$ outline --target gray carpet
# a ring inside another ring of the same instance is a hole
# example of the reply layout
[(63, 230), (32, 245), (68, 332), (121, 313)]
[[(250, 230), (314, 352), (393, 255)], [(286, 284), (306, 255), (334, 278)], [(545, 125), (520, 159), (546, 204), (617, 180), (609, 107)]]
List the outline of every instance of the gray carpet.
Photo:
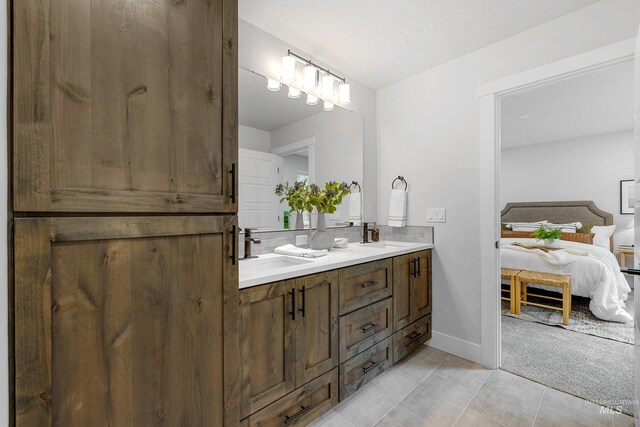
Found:
[(633, 383), (633, 367), (634, 345), (568, 330), (555, 326), (550, 326), (502, 315), (502, 369), (567, 393), (607, 406), (621, 406), (625, 413), (632, 415)]
[[(595, 317), (591, 312), (589, 308), (590, 299), (581, 297), (572, 296), (572, 311), (569, 321), (569, 325), (562, 325), (562, 314), (560, 311), (541, 308), (533, 306), (522, 306), (520, 315), (511, 314), (509, 311), (509, 303), (505, 301), (502, 302), (502, 314), (525, 320), (563, 327), (563, 328), (585, 334), (593, 335), (622, 342), (630, 343), (634, 343), (634, 335), (633, 322), (623, 323), (603, 321)], [(626, 311), (633, 317), (633, 291), (626, 302)], [(535, 289), (536, 293), (546, 294), (557, 297), (558, 293), (547, 292), (539, 289)], [(532, 301), (536, 302), (549, 303), (541, 299), (531, 298)]]

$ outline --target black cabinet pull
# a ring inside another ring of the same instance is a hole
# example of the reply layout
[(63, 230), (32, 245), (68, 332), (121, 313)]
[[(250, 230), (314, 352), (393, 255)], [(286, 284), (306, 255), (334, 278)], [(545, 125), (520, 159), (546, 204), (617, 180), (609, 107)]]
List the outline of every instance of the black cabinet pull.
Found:
[(367, 281), (361, 285), (363, 289), (364, 288), (368, 288), (374, 286), (375, 286), (379, 283), (376, 281)]
[(419, 256), (416, 260), (417, 272), (417, 276), (421, 276), (421, 267), (420, 262), (421, 264), (421, 259)]
[(382, 362), (380, 361), (376, 362), (372, 361), (370, 361), (368, 365), (362, 367), (363, 373), (366, 373), (370, 371), (380, 364)]
[(301, 406), (300, 410), (294, 414), (290, 416), (286, 415), (284, 419), (283, 424), (286, 425), (298, 417), (309, 411), (311, 407), (310, 405), (305, 405), (307, 406)]
[(231, 259), (232, 265), (236, 266), (237, 258), (236, 254), (237, 252), (237, 236), (236, 232), (237, 228), (235, 224), (234, 226), (233, 224), (231, 232), (231, 252), (232, 252), (230, 257)]
[(301, 297), (301, 304), (302, 306), (299, 311), (302, 313), (302, 316), (304, 319), (305, 315), (306, 302), (305, 297), (306, 293), (305, 290), (305, 286), (302, 286), (301, 291), (300, 289)]
[(292, 315), (292, 320), (295, 320), (295, 314), (296, 308), (295, 310), (296, 303), (295, 292), (295, 288), (291, 288), (293, 289), (289, 292), (289, 295), (291, 295), (291, 302), (292, 310), (288, 313)]
[(411, 342), (415, 341), (418, 338), (423, 334), (415, 331), (413, 332), (406, 337), (409, 338)]
[(376, 323), (369, 323), (369, 324), (361, 328), (362, 333), (366, 333), (370, 330), (378, 326), (378, 324)]
[(230, 198), (232, 203), (236, 203), (236, 164), (232, 162), (230, 172), (229, 172), (231, 176), (231, 187)]
[(409, 264), (409, 268), (410, 276), (415, 278), (415, 259), (412, 259)]

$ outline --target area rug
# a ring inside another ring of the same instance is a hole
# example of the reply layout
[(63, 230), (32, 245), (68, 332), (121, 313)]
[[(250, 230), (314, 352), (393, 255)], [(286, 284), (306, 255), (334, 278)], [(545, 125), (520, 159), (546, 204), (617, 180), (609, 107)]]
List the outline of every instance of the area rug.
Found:
[(552, 327), (535, 322), (521, 320), (508, 316), (502, 316), (502, 360), (501, 369), (604, 406), (616, 408), (620, 406), (623, 412), (632, 416), (634, 345), (588, 334), (578, 333), (558, 327)]
[[(509, 316), (523, 320), (557, 326), (580, 333), (592, 335), (617, 341), (627, 343), (634, 343), (634, 335), (633, 322), (625, 323), (611, 322), (600, 320), (592, 314), (589, 308), (590, 299), (576, 296), (572, 296), (572, 310), (569, 321), (569, 325), (562, 325), (562, 314), (560, 311), (532, 306), (521, 306), (521, 315), (510, 314), (508, 301), (502, 301), (502, 315)], [(633, 317), (633, 292), (631, 292), (627, 301), (625, 310)], [(531, 297), (531, 301), (549, 304), (549, 302)], [(545, 290), (535, 289), (536, 293), (546, 294)], [(558, 296), (558, 294), (549, 292), (548, 294), (554, 296)]]

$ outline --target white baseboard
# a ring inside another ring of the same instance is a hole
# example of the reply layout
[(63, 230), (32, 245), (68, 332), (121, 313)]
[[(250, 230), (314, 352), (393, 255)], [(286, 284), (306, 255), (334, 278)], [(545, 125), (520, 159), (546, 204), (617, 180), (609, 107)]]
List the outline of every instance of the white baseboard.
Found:
[(432, 337), (428, 343), (429, 346), (442, 350), (462, 358), (478, 363), (482, 363), (482, 346), (478, 344), (457, 338), (434, 330), (432, 333)]

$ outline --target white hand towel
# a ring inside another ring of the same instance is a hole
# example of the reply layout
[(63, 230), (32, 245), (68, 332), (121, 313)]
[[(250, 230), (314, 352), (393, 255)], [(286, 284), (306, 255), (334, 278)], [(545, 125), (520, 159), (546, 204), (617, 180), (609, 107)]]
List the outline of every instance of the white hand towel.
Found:
[(353, 225), (357, 226), (361, 225), (362, 219), (362, 195), (361, 191), (356, 193), (351, 193), (349, 200), (349, 222), (353, 222)]
[(391, 193), (389, 215), (389, 221), (388, 225), (392, 227), (402, 227), (406, 226), (406, 217), (407, 195), (407, 191), (400, 189), (393, 189)]
[(274, 249), (274, 253), (284, 255), (294, 256), (308, 258), (315, 258), (327, 255), (328, 251), (326, 250), (318, 250), (299, 248), (291, 244), (286, 244), (288, 245), (281, 246)]

